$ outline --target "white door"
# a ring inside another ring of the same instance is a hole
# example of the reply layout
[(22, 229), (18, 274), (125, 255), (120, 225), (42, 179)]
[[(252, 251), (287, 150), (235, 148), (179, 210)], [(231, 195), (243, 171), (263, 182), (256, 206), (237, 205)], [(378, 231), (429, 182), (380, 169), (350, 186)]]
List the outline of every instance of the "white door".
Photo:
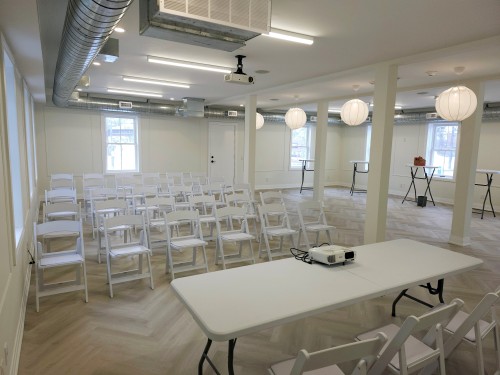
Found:
[(208, 173), (209, 177), (224, 177), (226, 182), (234, 183), (235, 167), (235, 130), (236, 124), (232, 123), (223, 123), (209, 122)]

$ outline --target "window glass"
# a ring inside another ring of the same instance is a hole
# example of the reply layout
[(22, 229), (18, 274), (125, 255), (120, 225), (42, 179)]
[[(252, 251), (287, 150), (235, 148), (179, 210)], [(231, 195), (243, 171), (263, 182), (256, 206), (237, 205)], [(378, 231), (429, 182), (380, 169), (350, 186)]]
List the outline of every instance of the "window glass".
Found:
[(310, 159), (310, 142), (311, 132), (309, 127), (303, 127), (291, 131), (291, 138), (290, 161), (290, 169), (299, 169), (302, 167), (302, 163), (300, 160), (306, 159)]
[(458, 123), (431, 123), (429, 126), (429, 133), (427, 145), (427, 164), (438, 167), (435, 172), (437, 176), (453, 178), (454, 174), (456, 159), (459, 131)]
[(106, 172), (133, 171), (138, 171), (138, 135), (137, 118), (133, 117), (129, 117), (105, 116), (105, 130)]

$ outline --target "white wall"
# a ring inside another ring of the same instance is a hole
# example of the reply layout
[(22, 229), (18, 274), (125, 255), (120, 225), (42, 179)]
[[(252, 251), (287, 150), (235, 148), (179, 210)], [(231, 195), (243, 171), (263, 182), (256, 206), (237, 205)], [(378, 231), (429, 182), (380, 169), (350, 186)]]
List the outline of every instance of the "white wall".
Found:
[[(104, 169), (103, 152), (102, 113), (98, 111), (82, 110), (56, 107), (38, 104), (36, 112), (38, 170), (40, 178), (39, 189), (40, 198), (49, 185), (49, 176), (53, 173), (73, 173), (76, 178), (77, 189), (81, 194), (81, 177), (83, 173), (102, 173)], [(176, 172), (180, 171), (207, 172), (207, 156), (208, 120), (203, 118), (186, 118), (145, 114), (138, 116), (139, 128), (140, 172)]]

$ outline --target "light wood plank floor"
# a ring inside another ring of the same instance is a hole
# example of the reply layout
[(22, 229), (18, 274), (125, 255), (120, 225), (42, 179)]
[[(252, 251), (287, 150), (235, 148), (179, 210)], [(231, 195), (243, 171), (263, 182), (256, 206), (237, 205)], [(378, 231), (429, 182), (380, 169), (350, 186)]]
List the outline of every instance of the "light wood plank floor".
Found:
[[(82, 293), (71, 293), (42, 298), (39, 313), (35, 313), (34, 282), (33, 276), (28, 302), (19, 368), (19, 374), (79, 374), (121, 374), (159, 374), (180, 375), (197, 373), (197, 363), (206, 342), (205, 337), (185, 308), (178, 302), (170, 287), (170, 276), (165, 274), (165, 257), (162, 249), (156, 249), (153, 258), (155, 289), (151, 291), (147, 280), (135, 281), (118, 285), (114, 288), (115, 298), (109, 299), (106, 281), (106, 265), (96, 263), (96, 243), (87, 225), (86, 230), (87, 271), (89, 282), (89, 303), (84, 303)], [(399, 305), (397, 318), (391, 318), (390, 309), (394, 294), (240, 338), (235, 351), (235, 369), (237, 374), (265, 374), (269, 364), (295, 355), (300, 348), (315, 350), (352, 341), (355, 334), (392, 321), (399, 322), (407, 315), (423, 313), (425, 307), (404, 299)], [(500, 283), (500, 217), (495, 219), (489, 212), (482, 221), (477, 213), (473, 215), (471, 233), (472, 245), (464, 248), (447, 244), (452, 218), (451, 206), (439, 204), (422, 208), (411, 202), (401, 203), (401, 197), (390, 197), (388, 205), (387, 239), (409, 238), (478, 257), (485, 261), (482, 268), (445, 280), (445, 299), (463, 298), (467, 309), (472, 308), (486, 292), (494, 290)], [(345, 188), (327, 188), (325, 195), (329, 223), (336, 225), (335, 243), (354, 247), (363, 243), (366, 194), (355, 194), (352, 198)], [(475, 374), (476, 367), (474, 349), (462, 344), (447, 363), (447, 373), (454, 375)], [(215, 363), (226, 374), (227, 344), (214, 342), (211, 353)], [(312, 191), (305, 191), (300, 195), (297, 189), (284, 191), (288, 205), (292, 210), (298, 201), (312, 197)], [(492, 375), (494, 367), (493, 342), (489, 338), (485, 349), (486, 369)], [(220, 269), (214, 263), (214, 241), (208, 247), (210, 270)], [(435, 299), (426, 295), (423, 290), (416, 288), (412, 293), (434, 303)], [(212, 374), (212, 370), (207, 367), (205, 373)], [(290, 280), (291, 289), (296, 281)], [(253, 249), (257, 253), (258, 243)]]

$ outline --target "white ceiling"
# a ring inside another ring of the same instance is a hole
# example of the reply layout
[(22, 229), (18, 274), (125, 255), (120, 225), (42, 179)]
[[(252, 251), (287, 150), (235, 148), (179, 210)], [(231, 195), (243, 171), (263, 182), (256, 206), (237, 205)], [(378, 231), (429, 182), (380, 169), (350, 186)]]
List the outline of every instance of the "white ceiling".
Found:
[[(115, 33), (111, 36), (120, 40), (120, 56), (117, 62), (104, 64), (98, 67), (92, 66), (88, 69), (91, 84), (87, 91), (93, 93), (104, 93), (108, 87), (156, 92), (162, 92), (166, 100), (187, 97), (204, 98), (207, 105), (237, 106), (243, 103), (249, 94), (257, 95), (257, 107), (264, 109), (285, 109), (291, 106), (298, 106), (314, 112), (318, 100), (329, 99), (331, 108), (340, 108), (347, 98), (359, 97), (369, 103), (373, 90), (374, 68), (378, 63), (391, 62), (399, 64), (397, 105), (407, 108), (433, 107), (434, 96), (450, 85), (478, 78), (486, 82), (485, 101), (500, 101), (500, 0), (316, 0), (312, 1), (290, 0), (272, 0), (272, 28), (284, 29), (313, 36), (316, 40), (312, 46), (301, 45), (260, 36), (248, 41), (245, 47), (233, 52), (228, 52), (172, 42), (139, 35), (139, 0), (135, 0), (119, 25), (127, 30), (124, 34)], [(51, 101), (50, 95), (67, 0), (25, 0), (22, 7), (18, 0), (2, 0), (0, 6), (0, 27), (31, 90), (38, 101)], [(225, 84), (222, 73), (209, 73), (151, 64), (145, 60), (148, 55), (195, 61), (209, 64), (236, 67), (236, 54), (244, 54), (244, 72), (255, 77), (255, 85)], [(187, 89), (152, 86), (122, 81), (123, 75), (153, 78), (189, 83), (192, 87)], [(452, 72), (455, 66), (466, 66), (465, 74), (459, 77)], [(255, 74), (256, 70), (270, 70), (269, 74)], [(425, 71), (437, 71), (437, 76), (429, 77)], [(360, 85), (359, 91), (354, 93), (352, 85)]]

